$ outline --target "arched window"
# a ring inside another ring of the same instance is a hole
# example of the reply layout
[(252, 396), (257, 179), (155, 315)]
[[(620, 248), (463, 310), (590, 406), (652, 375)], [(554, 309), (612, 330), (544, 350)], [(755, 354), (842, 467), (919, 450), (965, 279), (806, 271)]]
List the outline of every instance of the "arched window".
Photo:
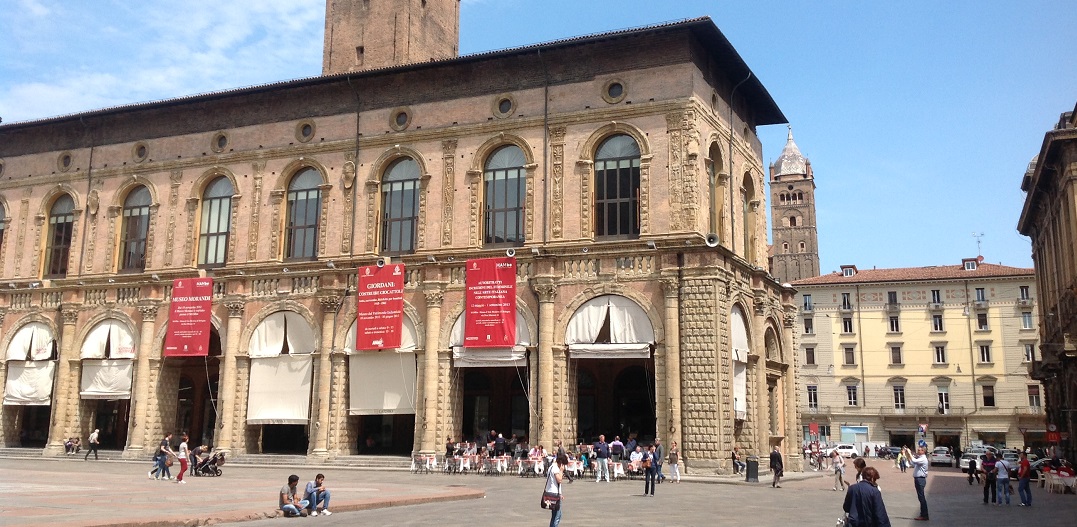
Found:
[(493, 153), (486, 162), (484, 174), (484, 244), (503, 244), (522, 245), (524, 241), (524, 198), (526, 194), (526, 181), (524, 165), (526, 161), (523, 151), (515, 145), (509, 145), (500, 148)]
[(797, 192), (796, 194), (796, 198), (798, 202), (802, 202), (803, 200), (803, 193), (801, 192)]
[(381, 247), (382, 252), (389, 254), (411, 253), (415, 251), (415, 240), (419, 213), (420, 167), (414, 159), (406, 157), (398, 160), (389, 166), (384, 175), (381, 187), (382, 206)]
[(125, 201), (122, 214), (121, 253), (121, 271), (142, 271), (145, 267), (145, 256), (149, 225), (151, 196), (146, 186), (140, 186), (129, 193)]
[(231, 201), (234, 191), (231, 181), (222, 176), (215, 179), (207, 185), (203, 193), (199, 238), (198, 265), (207, 268), (223, 266), (227, 263), (227, 250), (230, 230), (231, 210)]
[(0, 254), (2, 254), (3, 242), (5, 228), (6, 222), (5, 210), (3, 205), (4, 204), (0, 203)]
[(794, 227), (798, 226), (797, 225), (797, 219), (795, 216), (791, 216), (790, 218), (789, 216), (789, 226)]
[(50, 210), (49, 221), (49, 227), (45, 257), (45, 270), (44, 274), (46, 278), (62, 278), (66, 276), (70, 249), (73, 235), (74, 209), (74, 203), (71, 197), (65, 194), (57, 199), (53, 204)]
[(285, 252), (284, 259), (314, 259), (317, 255), (317, 244), (321, 205), (321, 187), (322, 179), (320, 174), (315, 168), (304, 168), (293, 177), (288, 186)]
[(720, 238), (723, 229), (722, 220), (724, 197), (718, 188), (718, 177), (723, 169), (722, 162), (721, 151), (717, 142), (710, 144), (707, 160), (706, 158), (706, 168), (708, 177), (710, 194), (710, 203), (709, 232), (717, 234)]
[(604, 141), (599, 147), (595, 156), (595, 235), (599, 237), (626, 236), (638, 236), (640, 232), (639, 221), (640, 159), (640, 149), (635, 140), (627, 135), (616, 135)]

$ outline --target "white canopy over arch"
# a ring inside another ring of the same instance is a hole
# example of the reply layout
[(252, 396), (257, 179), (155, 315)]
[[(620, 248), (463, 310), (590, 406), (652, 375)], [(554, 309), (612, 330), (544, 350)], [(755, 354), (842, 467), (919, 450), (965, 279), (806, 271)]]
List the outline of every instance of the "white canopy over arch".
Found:
[(417, 364), (414, 352), (417, 348), (417, 332), (414, 324), (406, 314), (403, 318), (401, 341), (401, 346), (393, 350), (369, 351), (353, 351), (357, 330), (357, 322), (353, 322), (346, 336), (345, 350), (349, 355), (349, 415), (415, 414)]
[(30, 406), (41, 405), (47, 406), (51, 404), (51, 395), (56, 361), (8, 361), (7, 366), (7, 377), (3, 401), (4, 405)]
[(18, 329), (9, 344), (6, 354), (6, 359), (10, 361), (41, 360), (49, 360), (51, 357), (55, 338), (50, 327), (42, 322), (28, 322)]
[[(603, 295), (588, 300), (575, 311), (567, 326), (565, 339), (569, 349), (570, 358), (649, 358), (651, 347), (655, 342), (654, 330), (646, 313), (638, 304), (629, 298), (618, 295)], [(609, 328), (609, 343), (598, 343), (601, 331), (608, 321)]]
[(747, 411), (747, 362), (750, 351), (750, 342), (745, 314), (739, 305), (735, 305), (731, 311), (730, 318), (733, 364), (733, 390), (735, 419), (745, 419)]
[(315, 351), (317, 342), (314, 331), (304, 318), (297, 313), (289, 311), (278, 311), (266, 317), (255, 329), (249, 342), (248, 353), (251, 358), (275, 357), (281, 355), (285, 341), (287, 341), (289, 353), (295, 355), (311, 354)]
[(82, 363), (82, 374), (80, 394), (81, 399), (130, 399), (132, 382), (133, 366), (133, 361), (129, 359), (117, 359), (107, 360), (85, 359)]
[[(132, 359), (136, 357), (137, 351), (134, 345), (134, 338), (131, 332), (124, 323), (116, 319), (111, 318), (102, 321), (95, 325), (86, 336), (81, 351), (81, 359)], [(108, 348), (106, 355), (106, 344)]]
[(460, 367), (527, 367), (526, 348), (532, 345), (532, 336), (519, 308), (516, 317), (516, 344), (510, 348), (468, 348), (464, 347), (465, 320), (466, 312), (461, 313), (454, 322), (450, 335), (450, 343), (453, 353), (454, 365)]

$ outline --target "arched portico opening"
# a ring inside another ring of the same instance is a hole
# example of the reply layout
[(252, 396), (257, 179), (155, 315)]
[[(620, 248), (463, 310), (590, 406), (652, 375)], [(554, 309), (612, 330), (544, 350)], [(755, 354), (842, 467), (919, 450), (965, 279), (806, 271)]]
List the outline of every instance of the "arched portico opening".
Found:
[(137, 355), (133, 333), (129, 325), (116, 318), (106, 318), (93, 326), (85, 336), (80, 352), (81, 361), (80, 408), (82, 436), (86, 436), (95, 429), (99, 430), (100, 449), (123, 450), (127, 442), (134, 359)]
[(600, 435), (607, 435), (607, 441), (618, 435), (624, 440), (635, 436), (638, 441), (652, 441), (656, 435), (656, 405), (655, 396), (654, 329), (644, 310), (634, 301), (620, 295), (603, 295), (587, 301), (576, 310), (566, 328), (569, 375), (576, 382), (568, 388), (575, 391), (577, 442), (590, 443)]
[(281, 310), (266, 316), (253, 331), (248, 346), (248, 355), (251, 361), (247, 408), (248, 441), (257, 444), (251, 449), (260, 453), (307, 454), (309, 443), (309, 432), (313, 377), (313, 353), (318, 344), (312, 325), (298, 312)]
[(8, 343), (5, 354), (6, 366), (5, 388), (3, 401), (6, 437), (2, 438), (6, 446), (44, 448), (48, 441), (58, 353), (58, 348), (52, 328), (43, 322), (33, 321), (18, 328)]
[(215, 433), (220, 413), (223, 409), (218, 408), (219, 386), (219, 375), (222, 350), (221, 338), (216, 328), (211, 326), (207, 356), (171, 357), (165, 359), (165, 368), (174, 370), (178, 376), (175, 394), (175, 414), (174, 429), (178, 438), (185, 431), (189, 436), (189, 445), (192, 449), (197, 445), (215, 446)]
[(349, 418), (357, 429), (357, 453), (363, 455), (409, 455), (415, 448), (415, 419), (417, 364), (415, 352), (417, 348), (417, 331), (410, 317), (404, 315), (401, 331), (401, 346), (392, 350), (352, 350), (356, 343), (357, 322), (353, 322), (345, 338), (345, 350), (349, 355)]

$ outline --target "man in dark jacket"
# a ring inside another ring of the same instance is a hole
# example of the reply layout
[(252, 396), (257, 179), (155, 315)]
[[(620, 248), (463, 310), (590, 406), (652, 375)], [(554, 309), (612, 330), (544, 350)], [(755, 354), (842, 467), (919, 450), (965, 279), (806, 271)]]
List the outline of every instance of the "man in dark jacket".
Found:
[(879, 490), (876, 483), (879, 478), (879, 472), (873, 467), (867, 467), (862, 471), (863, 481), (850, 486), (844, 500), (843, 509), (848, 515), (847, 525), (854, 527), (890, 527), (890, 522)]
[(773, 478), (772, 483), (772, 487), (777, 488), (781, 488), (780, 482), (783, 475), (783, 460), (779, 446), (774, 446), (772, 451), (770, 454), (770, 468), (772, 471)]
[(654, 444), (655, 448), (654, 458), (653, 462), (656, 468), (656, 472), (657, 478), (656, 482), (660, 483), (665, 479), (665, 475), (663, 474), (662, 469), (665, 451), (661, 443), (659, 438), (655, 438)]

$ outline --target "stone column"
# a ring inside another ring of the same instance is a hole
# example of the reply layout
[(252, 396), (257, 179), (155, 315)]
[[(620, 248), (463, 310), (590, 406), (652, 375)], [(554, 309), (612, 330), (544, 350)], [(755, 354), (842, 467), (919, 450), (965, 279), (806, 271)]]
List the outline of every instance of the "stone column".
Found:
[(237, 401), (236, 392), (237, 378), (237, 358), (239, 346), (239, 338), (242, 331), (243, 316), (245, 303), (237, 299), (224, 303), (229, 312), (226, 332), (226, 340), (223, 352), (218, 398), (218, 407), (222, 409), (220, 413), (220, 428), (213, 441), (217, 442), (214, 449), (229, 452), (232, 447), (235, 430), (235, 420)]
[(328, 453), (327, 447), (329, 429), (332, 374), (332, 355), (334, 347), (334, 339), (333, 330), (338, 311), (342, 303), (341, 297), (333, 295), (319, 298), (322, 307), (323, 317), (321, 341), (321, 349), (319, 353), (319, 360), (316, 404), (317, 404), (316, 420), (314, 424), (314, 447), (312, 452), (313, 456), (327, 457)]
[(148, 420), (149, 416), (150, 364), (151, 345), (155, 330), (155, 320), (159, 307), (155, 304), (140, 304), (138, 309), (142, 317), (142, 321), (139, 328), (139, 345), (135, 365), (134, 390), (132, 402), (133, 406), (133, 418), (130, 424), (128, 445), (127, 450), (132, 455), (124, 457), (140, 457), (139, 452), (144, 450), (149, 432)]
[(539, 300), (538, 378), (539, 416), (539, 430), (540, 434), (538, 444), (549, 445), (554, 445), (554, 365), (553, 348), (554, 300), (556, 293), (556, 287), (550, 279), (540, 279), (533, 286)]
[(667, 450), (674, 440), (680, 445), (681, 427), (681, 389), (679, 328), (680, 316), (679, 279), (674, 276), (666, 276), (661, 279), (665, 300), (665, 369), (664, 373), (668, 408), (667, 412), (668, 420), (665, 431), (660, 433), (668, 436), (667, 443)]
[[(52, 400), (54, 405), (49, 444), (46, 450), (51, 454), (58, 455), (63, 451), (63, 444), (68, 425), (68, 411), (70, 395), (70, 359), (74, 349), (75, 329), (79, 313), (77, 309), (71, 306), (62, 308), (61, 315), (62, 324), (61, 331), (61, 338), (56, 375), (58, 380), (55, 384), (56, 389), (52, 396)], [(77, 392), (74, 404), (78, 404)]]
[(439, 369), (439, 359), (438, 355), (441, 315), (441, 307), (443, 299), (443, 291), (439, 288), (425, 290), (426, 309), (425, 358), (424, 382), (421, 396), (423, 403), (421, 452), (426, 453), (435, 453), (437, 449), (437, 409)]

